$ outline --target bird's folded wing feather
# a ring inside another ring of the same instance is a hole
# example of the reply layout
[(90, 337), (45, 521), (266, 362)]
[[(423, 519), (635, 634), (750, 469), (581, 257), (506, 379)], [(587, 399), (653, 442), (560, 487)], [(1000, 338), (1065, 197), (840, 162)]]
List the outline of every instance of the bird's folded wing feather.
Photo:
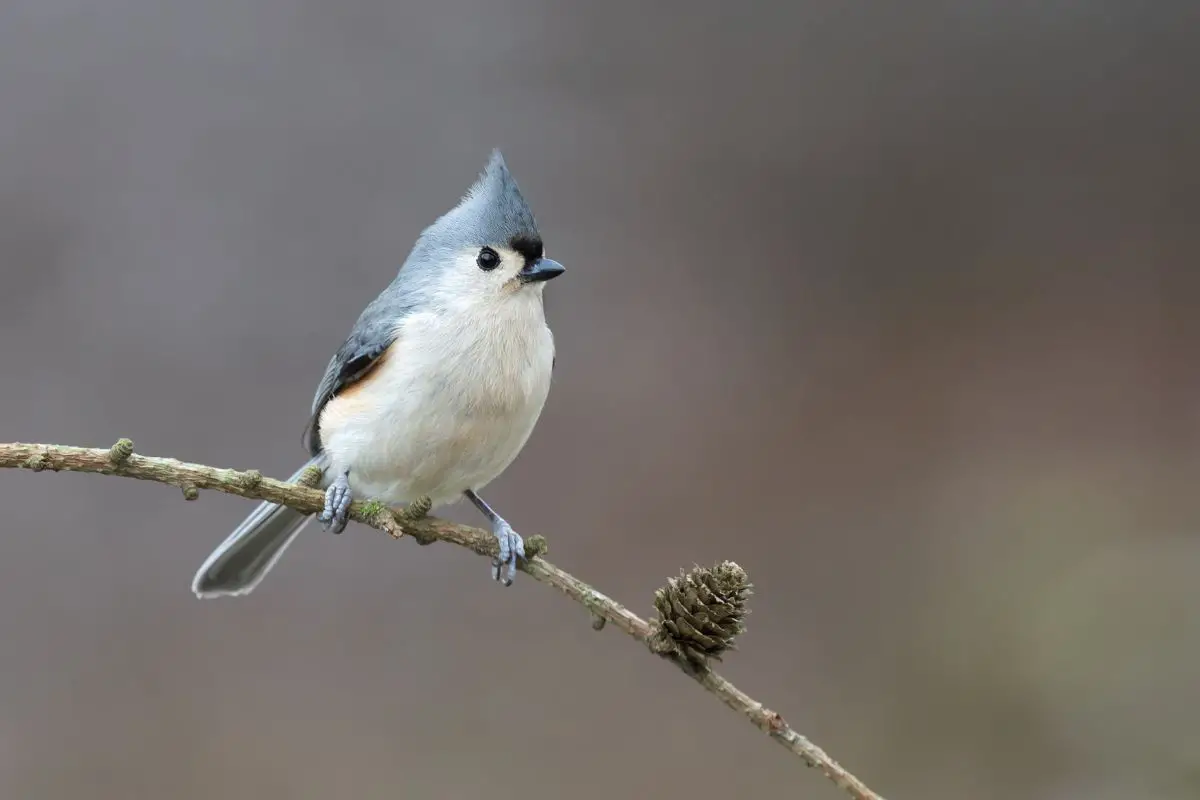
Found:
[(351, 333), (331, 359), (317, 388), (306, 432), (308, 449), (313, 456), (321, 451), (319, 421), (322, 410), (331, 399), (348, 387), (360, 381), (375, 368), (397, 339), (398, 324), (412, 309), (412, 303), (397, 292), (395, 283), (364, 310)]

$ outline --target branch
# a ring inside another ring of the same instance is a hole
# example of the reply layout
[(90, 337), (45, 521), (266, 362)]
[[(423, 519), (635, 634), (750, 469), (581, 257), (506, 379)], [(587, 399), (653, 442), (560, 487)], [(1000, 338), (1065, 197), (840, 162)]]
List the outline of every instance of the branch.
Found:
[[(679, 646), (673, 637), (678, 631), (667, 632), (662, 623), (651, 623), (543, 558), (547, 548), (544, 536), (530, 536), (526, 541), (527, 558), (518, 567), (535, 579), (556, 588), (589, 610), (598, 630), (608, 621), (671, 663), (811, 767), (819, 768), (822, 774), (856, 800), (884, 800), (814, 744), (791, 728), (780, 714), (763, 706), (707, 666), (706, 660)], [(324, 492), (310, 486), (288, 483), (266, 477), (256, 470), (239, 471), (134, 454), (132, 442), (124, 438), (107, 450), (43, 444), (0, 443), (0, 468), (87, 472), (145, 480), (179, 487), (188, 501), (196, 499), (201, 488), (284, 505), (305, 513), (318, 513), (324, 506)], [(423, 508), (410, 513), (372, 501), (356, 501), (350, 508), (351, 519), (382, 531), (396, 539), (408, 534), (422, 544), (445, 540), (487, 557), (498, 555), (495, 537), (486, 531), (419, 514)], [(660, 599), (667, 605), (686, 595), (663, 593), (697, 587), (703, 596), (705, 587), (671, 581), (669, 589), (660, 590)], [(697, 570), (693, 575), (712, 578), (712, 571)], [(745, 573), (726, 562), (744, 581)], [(689, 630), (701, 640), (712, 642), (702, 634)], [(694, 624), (698, 619), (681, 610)], [(711, 650), (714, 654), (728, 646)], [(694, 591), (689, 598), (696, 603)]]

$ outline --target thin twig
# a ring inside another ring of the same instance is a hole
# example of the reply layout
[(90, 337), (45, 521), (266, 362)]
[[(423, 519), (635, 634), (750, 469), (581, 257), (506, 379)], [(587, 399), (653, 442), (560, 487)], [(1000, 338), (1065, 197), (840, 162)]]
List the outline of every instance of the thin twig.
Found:
[[(180, 487), (188, 499), (194, 499), (198, 490), (207, 489), (285, 505), (301, 512), (316, 513), (323, 508), (324, 493), (317, 489), (264, 477), (257, 470), (239, 471), (135, 454), (130, 440), (122, 440), (108, 450), (43, 444), (0, 443), (0, 467), (96, 473), (145, 480)], [(527, 538), (527, 558), (519, 568), (540, 582), (555, 587), (588, 609), (594, 618), (609, 622), (670, 662), (810, 766), (817, 768), (831, 781), (858, 800), (884, 800), (805, 737), (793, 730), (777, 712), (770, 710), (707, 667), (697, 665), (656, 645), (656, 627), (589, 585), (540, 557), (546, 550), (544, 537), (535, 536)], [(486, 531), (427, 516), (413, 520), (402, 511), (369, 501), (352, 504), (349, 517), (398, 539), (406, 534), (425, 544), (438, 540), (450, 542), (489, 558), (497, 554), (496, 538)]]

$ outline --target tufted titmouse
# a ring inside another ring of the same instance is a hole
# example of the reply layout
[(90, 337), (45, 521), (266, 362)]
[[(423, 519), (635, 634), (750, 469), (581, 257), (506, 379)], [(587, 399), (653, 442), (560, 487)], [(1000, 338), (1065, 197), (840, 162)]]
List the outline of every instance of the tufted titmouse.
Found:
[[(555, 344), (543, 312), (544, 283), (564, 272), (562, 265), (547, 258), (531, 211), (497, 149), (480, 176), (458, 205), (423, 231), (392, 283), (362, 312), (350, 334), (329, 363), (314, 397), (307, 442), (311, 458), (292, 480), (313, 464), (322, 470), (325, 505), (318, 518), (327, 530), (343, 531), (352, 497), (404, 504), (427, 497), (435, 507), (465, 496), (489, 519), (501, 552), (492, 565), (493, 579), (510, 586), (524, 548), (522, 537), (477, 494), (515, 459), (532, 432), (548, 394), (555, 361)], [(247, 594), (254, 589), (311, 517), (281, 506), (262, 502), (208, 558), (193, 578), (193, 591), (200, 597)]]

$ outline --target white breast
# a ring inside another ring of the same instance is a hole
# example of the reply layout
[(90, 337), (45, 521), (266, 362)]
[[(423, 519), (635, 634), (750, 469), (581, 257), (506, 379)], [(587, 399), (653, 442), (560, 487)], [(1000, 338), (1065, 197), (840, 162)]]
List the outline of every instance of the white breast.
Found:
[(398, 340), (382, 363), (358, 386), (343, 392), (328, 403), (320, 418), (322, 441), (335, 471), (349, 470), (352, 490), (361, 498), (375, 498), (398, 504), (425, 495), (439, 505), (457, 500), (465, 489), (479, 489), (494, 479), (515, 459), (531, 434), (548, 395), (554, 361), (554, 339), (545, 321), (540, 297), (531, 292), (529, 298), (513, 298), (482, 316), (478, 308), (413, 314), (400, 322)]

